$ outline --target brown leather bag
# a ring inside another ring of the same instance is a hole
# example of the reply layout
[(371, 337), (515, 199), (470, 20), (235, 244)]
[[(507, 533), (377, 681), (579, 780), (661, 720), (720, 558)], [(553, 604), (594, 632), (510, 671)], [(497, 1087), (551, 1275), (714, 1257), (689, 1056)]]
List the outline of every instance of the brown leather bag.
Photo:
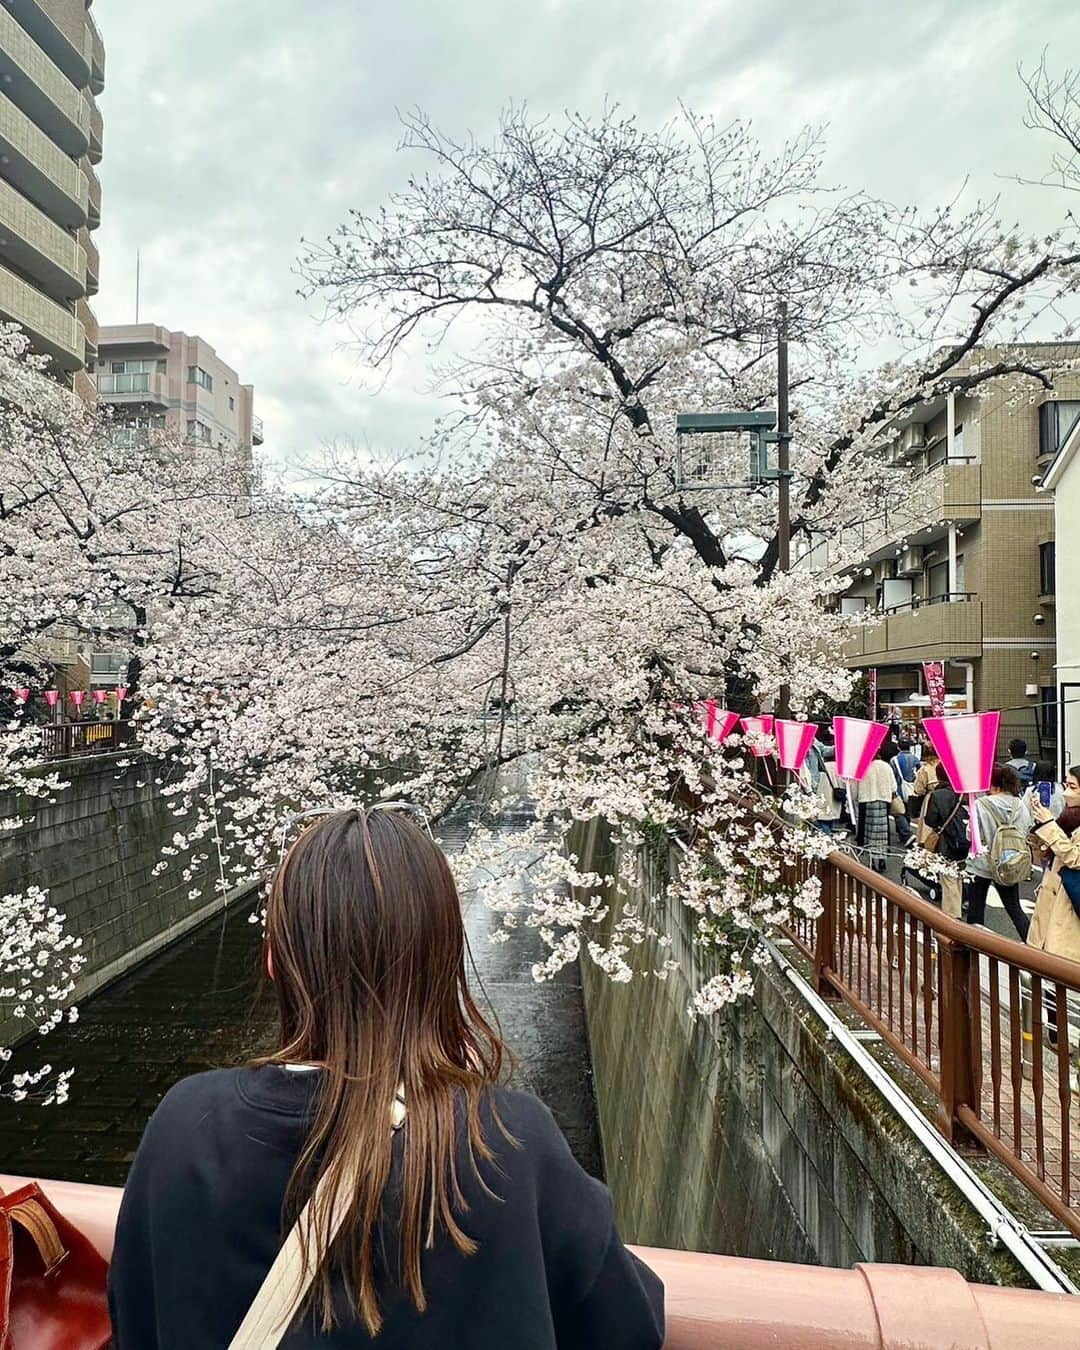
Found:
[(106, 1293), (107, 1263), (85, 1236), (58, 1213), (35, 1182), (0, 1197), (0, 1350), (104, 1350), (112, 1338)]

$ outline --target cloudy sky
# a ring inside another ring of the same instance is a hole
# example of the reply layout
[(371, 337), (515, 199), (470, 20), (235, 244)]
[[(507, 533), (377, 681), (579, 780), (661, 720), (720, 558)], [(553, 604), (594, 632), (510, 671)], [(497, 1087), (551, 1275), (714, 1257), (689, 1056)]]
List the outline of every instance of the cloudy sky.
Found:
[(320, 322), (318, 305), (297, 298), (294, 268), (300, 237), (323, 237), (354, 207), (374, 207), (418, 165), (399, 153), (397, 110), (420, 107), (448, 131), (488, 136), (507, 102), (525, 100), (538, 111), (595, 110), (609, 96), (651, 124), (670, 118), (680, 98), (701, 112), (750, 119), (768, 149), (806, 122), (828, 124), (827, 176), (833, 181), (924, 206), (952, 198), (968, 183), (970, 198), (1001, 194), (1004, 215), (1047, 228), (1061, 210), (1055, 193), (1016, 187), (1015, 176), (1042, 173), (1048, 147), (1023, 125), (1025, 99), (1014, 68), (1037, 61), (1044, 46), (1057, 67), (1080, 51), (1080, 9), (1075, 0), (686, 0), (186, 0), (181, 6), (143, 0), (97, 0), (94, 10), (107, 47), (103, 181), (102, 289), (94, 305), (103, 324), (134, 320), (136, 249), (142, 254), (142, 319), (203, 336), (254, 386), (272, 461), (297, 464), (329, 442), (356, 442), (378, 451), (406, 448), (425, 430), (435, 408), (421, 352), (377, 390), (342, 344), (343, 333)]

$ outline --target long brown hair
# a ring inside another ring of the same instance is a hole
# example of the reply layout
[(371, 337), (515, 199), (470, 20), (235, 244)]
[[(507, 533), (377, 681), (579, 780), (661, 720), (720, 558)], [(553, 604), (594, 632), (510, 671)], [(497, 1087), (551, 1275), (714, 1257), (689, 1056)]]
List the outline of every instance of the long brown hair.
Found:
[[(318, 1314), (324, 1332), (336, 1325), (332, 1287), (340, 1274), (353, 1316), (360, 1316), (371, 1336), (382, 1326), (373, 1265), (374, 1244), (392, 1161), (391, 1108), (398, 1086), (403, 1085), (406, 1104), (400, 1208), (399, 1278), (419, 1311), (426, 1309), (420, 1254), (443, 1231), (464, 1255), (476, 1250), (457, 1218), (466, 1208), (458, 1177), (456, 1113), (464, 1102), (470, 1167), (493, 1157), (480, 1125), (479, 1101), (501, 1075), (505, 1052), (499, 1035), (480, 1013), (466, 986), (466, 942), (459, 897), (446, 859), (438, 845), (401, 813), (351, 810), (323, 817), (306, 829), (284, 858), (271, 886), (266, 915), (266, 939), (280, 1016), (280, 1049), (263, 1063), (316, 1063), (324, 1071), (311, 1125), (286, 1191), (282, 1222), (287, 1233), (318, 1186), (321, 1194), (305, 1244), (305, 1263), (315, 1263), (316, 1273), (306, 1308)], [(330, 1242), (329, 1227), (340, 1197), (347, 1214), (336, 1239)]]

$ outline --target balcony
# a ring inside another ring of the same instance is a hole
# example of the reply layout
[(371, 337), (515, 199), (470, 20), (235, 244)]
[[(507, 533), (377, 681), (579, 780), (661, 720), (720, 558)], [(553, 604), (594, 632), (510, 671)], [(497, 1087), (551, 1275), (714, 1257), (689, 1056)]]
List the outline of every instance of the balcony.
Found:
[(8, 94), (63, 151), (75, 157), (85, 154), (90, 142), (90, 107), (81, 92), (10, 13), (6, 8), (0, 8), (0, 77)]
[(102, 114), (96, 103), (87, 97), (89, 112), (89, 144), (88, 156), (92, 164), (100, 163), (103, 156), (103, 119)]
[(857, 549), (861, 558), (867, 562), (879, 561), (894, 556), (898, 542), (905, 538), (915, 545), (932, 542), (934, 532), (942, 534), (941, 522), (949, 519), (961, 527), (981, 519), (981, 466), (970, 460), (954, 460), (941, 463), (910, 479), (904, 500), (876, 517), (846, 528), (827, 544), (827, 560), (815, 549), (813, 562), (831, 563)]
[(78, 239), (85, 256), (86, 290), (87, 295), (95, 295), (99, 289), (100, 273), (100, 258), (99, 251), (88, 230), (84, 228), (79, 231)]
[(0, 178), (0, 262), (7, 262), (21, 273), (33, 279), (51, 294), (60, 298), (73, 299), (84, 293), (85, 255), (78, 239), (61, 228), (7, 182)]
[(982, 602), (973, 595), (964, 594), (934, 598), (883, 613), (879, 626), (859, 633), (844, 647), (843, 656), (849, 665), (857, 667), (916, 663), (936, 659), (967, 660), (982, 656)]
[(98, 228), (101, 222), (101, 184), (95, 172), (87, 165), (83, 170), (87, 184), (86, 209), (88, 228), (92, 230)]
[(83, 327), (87, 362), (93, 360), (97, 353), (99, 334), (99, 326), (96, 317), (85, 299), (79, 299), (76, 304), (76, 317)]
[(101, 374), (98, 378), (98, 392), (102, 401), (117, 405), (137, 404), (150, 404), (168, 408), (167, 387), (167, 375), (145, 372), (127, 374), (115, 373)]
[(264, 442), (264, 429), (263, 420), (259, 417), (252, 415), (252, 444), (261, 446)]
[(81, 89), (90, 82), (92, 71), (92, 52), (89, 31), (83, 15), (71, 8), (66, 12), (58, 11), (58, 18), (54, 19), (37, 0), (3, 0), (15, 18), (75, 86)]
[(82, 326), (74, 314), (6, 269), (0, 268), (0, 315), (19, 324), (28, 332), (36, 349), (48, 355), (64, 370), (76, 370), (84, 365), (84, 335)]
[(0, 92), (0, 161), (3, 165), (5, 178), (41, 208), (59, 225), (74, 229), (85, 223), (87, 208), (87, 183), (78, 165), (54, 144), (15, 103)]
[(103, 91), (105, 82), (105, 48), (101, 34), (92, 15), (88, 10), (86, 14), (86, 24), (89, 37), (89, 48), (91, 72), (90, 85), (94, 94), (98, 95)]

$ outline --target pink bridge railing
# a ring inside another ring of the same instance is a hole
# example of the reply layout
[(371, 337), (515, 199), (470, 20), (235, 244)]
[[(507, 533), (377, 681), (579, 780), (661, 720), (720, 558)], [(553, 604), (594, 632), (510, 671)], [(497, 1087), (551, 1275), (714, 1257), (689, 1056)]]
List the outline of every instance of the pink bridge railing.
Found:
[[(659, 1274), (665, 1283), (668, 1327), (666, 1350), (873, 1350), (1073, 1350), (1080, 1346), (1080, 1303), (1071, 1296), (967, 1284), (956, 1271), (929, 1267), (867, 1265), (841, 1270), (638, 1247), (636, 1252)], [(121, 1191), (112, 1188), (44, 1181), (42, 1185), (55, 1205), (109, 1257)], [(25, 1179), (0, 1175), (0, 1190), (12, 1189)]]

